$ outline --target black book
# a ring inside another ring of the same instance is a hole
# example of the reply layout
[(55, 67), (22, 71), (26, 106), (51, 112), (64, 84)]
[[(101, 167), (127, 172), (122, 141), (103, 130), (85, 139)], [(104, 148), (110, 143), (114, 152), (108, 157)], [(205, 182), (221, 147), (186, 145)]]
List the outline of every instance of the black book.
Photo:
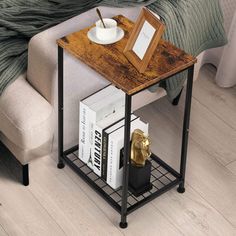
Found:
[[(107, 178), (107, 163), (108, 151), (109, 135), (115, 131), (119, 129), (123, 126), (124, 126), (125, 121), (123, 117), (122, 119), (121, 119), (107, 127), (103, 130), (102, 141), (102, 176), (101, 176), (106, 182)], [(132, 121), (138, 118), (138, 117), (133, 114), (131, 116), (131, 121)]]

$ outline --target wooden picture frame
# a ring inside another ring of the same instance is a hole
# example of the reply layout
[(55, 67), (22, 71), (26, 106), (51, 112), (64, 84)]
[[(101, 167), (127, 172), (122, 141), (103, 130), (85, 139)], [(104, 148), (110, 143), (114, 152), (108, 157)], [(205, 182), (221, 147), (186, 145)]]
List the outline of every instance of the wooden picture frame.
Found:
[(143, 8), (133, 29), (131, 35), (125, 48), (124, 53), (127, 58), (134, 66), (140, 73), (144, 73), (157, 46), (164, 32), (165, 26), (158, 18), (147, 9)]

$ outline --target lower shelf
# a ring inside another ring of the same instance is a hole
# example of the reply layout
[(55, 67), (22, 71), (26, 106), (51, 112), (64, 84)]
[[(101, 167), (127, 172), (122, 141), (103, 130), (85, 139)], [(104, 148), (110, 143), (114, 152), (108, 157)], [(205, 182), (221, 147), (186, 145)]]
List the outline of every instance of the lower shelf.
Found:
[[(180, 174), (155, 155), (153, 153), (150, 159), (152, 165), (151, 180), (153, 187), (151, 190), (145, 193), (138, 197), (135, 197), (132, 193), (128, 192), (127, 207), (127, 215), (145, 204), (169, 190), (181, 182)], [(116, 190), (112, 189), (103, 179), (99, 177), (85, 164), (78, 158), (78, 145), (64, 152), (63, 160), (83, 179), (98, 193), (115, 209), (121, 214), (122, 194), (122, 187)]]

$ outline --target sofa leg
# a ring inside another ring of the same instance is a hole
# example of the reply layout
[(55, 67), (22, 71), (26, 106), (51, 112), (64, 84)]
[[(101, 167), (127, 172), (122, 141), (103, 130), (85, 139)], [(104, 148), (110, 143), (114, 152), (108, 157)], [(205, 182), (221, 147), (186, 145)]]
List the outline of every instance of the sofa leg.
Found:
[(26, 165), (22, 165), (22, 181), (24, 186), (28, 186), (29, 184), (29, 167), (27, 163)]
[(172, 101), (172, 105), (175, 106), (177, 106), (179, 102), (183, 89), (182, 89), (177, 97)]

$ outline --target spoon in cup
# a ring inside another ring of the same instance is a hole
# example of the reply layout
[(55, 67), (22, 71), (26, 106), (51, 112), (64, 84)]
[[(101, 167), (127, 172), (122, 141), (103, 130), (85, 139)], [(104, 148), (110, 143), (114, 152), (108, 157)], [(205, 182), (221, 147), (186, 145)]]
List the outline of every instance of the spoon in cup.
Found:
[(96, 11), (102, 23), (104, 28), (106, 28), (106, 26), (103, 20), (100, 10), (97, 8)]

